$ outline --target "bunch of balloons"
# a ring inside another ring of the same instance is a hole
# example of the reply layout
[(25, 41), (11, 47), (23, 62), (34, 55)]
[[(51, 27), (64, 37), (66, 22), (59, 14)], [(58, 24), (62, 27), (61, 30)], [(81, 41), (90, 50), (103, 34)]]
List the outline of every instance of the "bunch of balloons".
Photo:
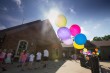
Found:
[(81, 29), (80, 28), (77, 24), (73, 24), (70, 28), (71, 35), (74, 36), (74, 41), (73, 46), (77, 49), (83, 49), (84, 47), (85, 42), (86, 44), (87, 39), (85, 35), (81, 33)]
[(73, 42), (72, 38), (71, 40), (71, 35), (70, 30), (66, 27), (67, 21), (65, 16), (63, 15), (58, 15), (56, 22), (56, 24), (59, 28), (57, 32), (58, 37), (60, 38), (63, 43), (67, 45), (71, 45)]
[(80, 50), (80, 53), (87, 55), (93, 55), (91, 54), (99, 55), (100, 54), (100, 50), (97, 48), (94, 49), (96, 50), (92, 52), (91, 50), (87, 50), (87, 48), (82, 49), (84, 50)]
[[(74, 48), (79, 49), (83, 49), (84, 47), (85, 42), (86, 44), (87, 39), (85, 35), (81, 33), (81, 29), (80, 26), (79, 26), (76, 24), (71, 24), (73, 25), (69, 28), (66, 27), (67, 21), (66, 17), (63, 15), (58, 15), (56, 22), (56, 24), (59, 28), (57, 32), (58, 37), (59, 37), (64, 44), (69, 45), (73, 44)], [(73, 36), (74, 38), (75, 39), (72, 38)], [(73, 41), (74, 41), (74, 42), (73, 43)]]

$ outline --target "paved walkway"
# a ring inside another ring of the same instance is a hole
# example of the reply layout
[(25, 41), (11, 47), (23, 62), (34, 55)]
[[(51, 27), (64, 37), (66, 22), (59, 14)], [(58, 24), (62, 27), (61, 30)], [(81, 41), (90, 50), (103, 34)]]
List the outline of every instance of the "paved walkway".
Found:
[[(42, 68), (30, 70), (29, 71), (26, 67), (25, 71), (21, 71), (21, 68), (17, 68), (17, 63), (14, 64), (9, 66), (7, 69), (9, 70), (1, 73), (90, 73), (92, 72), (88, 69), (84, 68), (80, 66), (79, 61), (77, 62), (76, 63), (73, 59), (72, 61), (68, 60), (66, 61), (61, 61), (57, 62), (49, 61), (48, 64), (47, 68)], [(101, 62), (101, 66), (102, 65), (109, 67), (110, 65), (110, 63)]]
[(88, 69), (84, 68), (80, 66), (79, 62), (71, 61), (67, 60), (69, 61), (67, 61), (55, 72), (58, 73), (90, 73), (92, 72)]
[(110, 67), (110, 62), (100, 62), (100, 65), (103, 65), (105, 67)]

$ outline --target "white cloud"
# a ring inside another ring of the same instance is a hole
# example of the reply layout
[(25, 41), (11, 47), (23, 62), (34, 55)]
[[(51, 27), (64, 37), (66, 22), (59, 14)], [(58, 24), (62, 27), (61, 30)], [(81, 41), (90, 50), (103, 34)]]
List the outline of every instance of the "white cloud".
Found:
[(96, 24), (93, 28), (93, 29), (97, 29), (100, 28), (101, 24)]
[(94, 21), (90, 20), (85, 20), (83, 23), (83, 25), (89, 25)]
[(105, 19), (103, 20), (105, 21), (110, 21), (110, 17)]
[(90, 32), (86, 31), (82, 26), (81, 29), (81, 33), (88, 35), (89, 33)]
[(18, 7), (20, 8), (21, 6), (21, 0), (12, 0), (15, 1)]
[(8, 8), (6, 7), (1, 7), (0, 10), (4, 12), (4, 11), (8, 11)]
[(48, 4), (49, 2), (49, 0), (40, 0), (40, 1)]
[(109, 23), (110, 23), (110, 17), (109, 17), (105, 19), (104, 20), (105, 24), (106, 22)]
[(8, 11), (8, 8), (6, 7), (3, 8), (4, 11)]
[(70, 12), (74, 14), (76, 14), (75, 10), (73, 8), (69, 8)]
[(46, 0), (46, 3), (49, 3), (49, 0)]
[(84, 24), (88, 24), (88, 21), (85, 20), (83, 23)]
[(17, 5), (20, 10), (20, 12), (23, 12), (22, 1), (20, 0), (13, 0)]

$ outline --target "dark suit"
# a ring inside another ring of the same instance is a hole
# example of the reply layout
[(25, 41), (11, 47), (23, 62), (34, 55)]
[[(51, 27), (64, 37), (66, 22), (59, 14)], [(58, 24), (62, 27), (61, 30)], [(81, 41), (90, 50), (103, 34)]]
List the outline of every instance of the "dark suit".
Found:
[(89, 63), (91, 68), (91, 72), (94, 73), (99, 73), (99, 61), (98, 56), (93, 55), (92, 57), (91, 55), (89, 62), (91, 63)]

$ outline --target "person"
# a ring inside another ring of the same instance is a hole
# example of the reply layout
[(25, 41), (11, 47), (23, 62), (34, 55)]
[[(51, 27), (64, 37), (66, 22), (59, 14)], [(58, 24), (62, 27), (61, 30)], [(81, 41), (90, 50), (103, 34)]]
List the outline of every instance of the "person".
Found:
[(4, 64), (3, 63), (4, 58), (4, 54), (2, 50), (0, 48), (0, 67), (2, 70), (3, 71), (7, 71), (5, 68)]
[(72, 61), (74, 59), (74, 55), (72, 53), (71, 58)]
[(46, 49), (45, 48), (43, 56), (44, 66), (42, 67), (46, 68), (49, 55), (49, 51)]
[(29, 69), (32, 69), (32, 66), (35, 56), (32, 52), (29, 56)]
[(37, 66), (36, 69), (39, 68), (40, 68), (40, 64), (42, 55), (40, 51), (38, 51), (36, 55), (36, 63), (37, 61), (36, 66)]
[(15, 50), (11, 50), (12, 55), (11, 58), (11, 62), (13, 65), (15, 54)]
[(3, 60), (3, 64), (5, 64), (6, 55), (7, 53), (6, 54), (7, 50), (5, 48), (2, 52)]
[(90, 59), (91, 56), (89, 55), (87, 55), (85, 56), (86, 62), (85, 61), (86, 68), (90, 68), (89, 69), (91, 68)]
[(20, 58), (19, 61), (20, 61), (22, 65), (21, 66), (22, 69), (20, 70), (24, 71), (25, 61), (26, 63), (27, 55), (26, 50), (22, 50), (24, 51), (20, 54)]
[(77, 59), (77, 55), (76, 54), (73, 55), (74, 57), (75, 62)]
[(7, 54), (6, 53), (5, 63), (7, 64), (11, 64), (11, 60), (12, 54), (9, 50)]
[(94, 73), (100, 73), (99, 69), (100, 71), (99, 66), (99, 60), (97, 55), (93, 52), (91, 57), (90, 58), (90, 62), (91, 72)]
[(79, 57), (80, 63), (81, 68), (82, 67), (86, 67), (86, 63), (85, 65), (86, 61), (86, 60), (82, 52)]
[(64, 51), (62, 55), (63, 55), (63, 59), (64, 61), (66, 56)]
[(25, 66), (28, 66), (29, 64), (29, 58), (30, 54), (28, 50), (27, 51), (27, 57)]
[(22, 58), (21, 59), (22, 55), (25, 51), (24, 49), (20, 54), (19, 59), (19, 65), (18, 63), (17, 67), (21, 67), (22, 65), (22, 60), (21, 62)]

